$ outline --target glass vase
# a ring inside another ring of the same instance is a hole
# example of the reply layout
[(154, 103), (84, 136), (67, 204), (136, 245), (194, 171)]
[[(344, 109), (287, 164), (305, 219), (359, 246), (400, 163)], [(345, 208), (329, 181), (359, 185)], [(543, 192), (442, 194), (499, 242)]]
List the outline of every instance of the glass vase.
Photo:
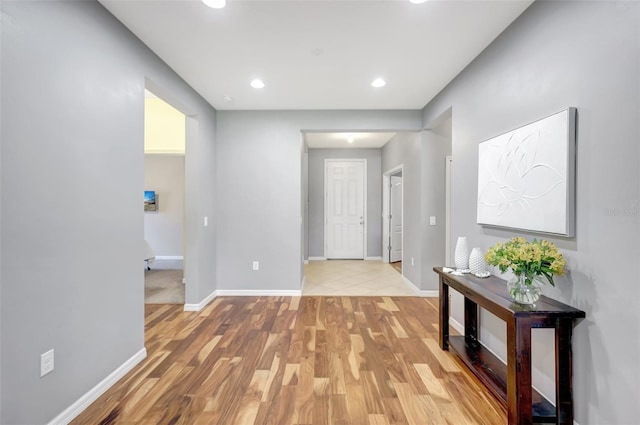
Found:
[[(542, 287), (541, 289), (542, 282), (539, 280), (537, 275), (531, 276), (528, 279), (526, 274), (519, 274), (510, 279), (507, 283), (508, 294), (511, 296), (516, 303), (527, 305), (534, 305), (536, 301), (540, 298)], [(532, 283), (527, 283), (527, 280), (528, 280)]]

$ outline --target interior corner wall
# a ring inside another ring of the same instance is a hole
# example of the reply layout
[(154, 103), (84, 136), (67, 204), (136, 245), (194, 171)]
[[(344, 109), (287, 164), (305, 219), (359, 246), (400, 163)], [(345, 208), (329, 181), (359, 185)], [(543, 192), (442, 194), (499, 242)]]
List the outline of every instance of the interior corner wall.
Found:
[[(218, 274), (219, 290), (288, 291), (300, 289), (302, 270), (301, 221), (301, 151), (300, 134), (301, 130), (318, 131), (417, 131), (421, 125), (421, 112), (412, 110), (374, 111), (218, 111), (216, 167), (218, 175), (219, 212), (218, 217)], [(252, 271), (252, 261), (260, 261), (260, 270)]]
[(422, 176), (422, 140), (419, 132), (399, 133), (382, 147), (382, 172), (384, 173), (402, 164), (403, 166), (403, 276), (415, 286), (420, 289), (423, 271), (422, 264), (422, 248), (421, 244), (422, 234), (422, 199), (423, 195)]
[[(209, 170), (197, 167), (191, 171), (198, 174), (199, 203), (194, 215), (200, 216), (212, 209), (215, 190), (214, 172), (215, 110), (97, 2), (58, 1), (52, 2), (2, 1), (1, 127), (1, 268), (2, 294), (0, 310), (1, 342), (1, 424), (48, 424), (119, 367), (144, 349), (143, 243), (144, 220), (142, 202), (144, 176), (143, 123), (145, 82), (148, 78), (174, 96), (199, 121), (198, 158)], [(215, 241), (202, 242), (199, 255), (207, 259), (207, 269), (200, 270), (198, 293), (215, 291)], [(41, 379), (38, 373), (40, 353), (55, 349), (55, 370)]]
[[(420, 288), (424, 291), (439, 291), (439, 281), (437, 275), (432, 271), (433, 267), (445, 265), (445, 243), (446, 223), (445, 188), (446, 182), (445, 163), (447, 155), (451, 153), (451, 140), (449, 136), (440, 134), (437, 129), (433, 130), (426, 129), (421, 134), (422, 148), (421, 152), (422, 160), (421, 176), (422, 180), (421, 231), (421, 260), (422, 270)], [(430, 225), (430, 217), (435, 217), (437, 225)], [(447, 121), (443, 127), (446, 128)]]
[[(620, 2), (555, 1), (534, 3), (423, 110), (423, 122), (429, 122), (448, 108), (453, 107), (452, 170), (452, 240), (461, 235), (468, 237), (471, 245), (485, 250), (495, 243), (521, 233), (514, 230), (485, 228), (476, 224), (478, 143), (571, 106), (577, 107), (576, 237), (565, 238), (525, 233), (528, 238), (541, 237), (554, 241), (567, 258), (567, 274), (556, 279), (556, 288), (546, 287), (545, 294), (586, 311), (586, 319), (577, 322), (573, 334), (573, 380), (575, 421), (581, 425), (594, 424), (618, 425), (636, 423), (640, 413), (640, 374), (638, 366), (640, 355), (640, 311), (637, 307), (640, 292), (637, 275), (624, 265), (637, 265), (640, 257), (640, 172), (637, 165), (640, 161), (638, 112), (640, 108), (640, 2)], [(550, 399), (554, 399), (553, 337), (536, 329), (533, 336), (534, 384)], [(492, 349), (504, 356), (504, 324), (488, 314), (482, 314), (481, 340)]]
[[(3, 366), (2, 357), (2, 327), (0, 322), (0, 424), (2, 419), (2, 375), (2, 364)], [(1, 100), (0, 103), (0, 188), (2, 188), (2, 151), (1, 140), (3, 139), (3, 135), (1, 132)], [(2, 197), (0, 194), (0, 237), (1, 239), (2, 225)], [(0, 309), (2, 305), (2, 274), (0, 271)], [(3, 268), (2, 245), (0, 240), (0, 270), (4, 269)], [(1, 33), (0, 35), (0, 44), (1, 42)], [(0, 313), (0, 319), (1, 321), (1, 311)], [(1, 51), (1, 44), (0, 49)], [(1, 75), (1, 69), (0, 72)], [(0, 83), (1, 86), (1, 80)]]
[[(302, 171), (301, 182), (302, 188), (301, 186), (302, 194), (301, 198), (302, 220), (301, 238), (302, 248), (302, 257), (303, 261), (308, 260), (309, 256), (309, 154), (307, 146), (306, 148), (306, 143), (303, 139), (302, 143), (301, 154), (301, 167)], [(304, 277), (304, 270), (301, 270), (301, 282)]]
[(367, 231), (367, 243), (365, 257), (380, 257), (382, 253), (381, 249), (382, 220), (381, 216), (382, 206), (382, 184), (381, 161), (381, 149), (348, 148), (340, 149), (319, 149), (309, 149), (309, 252), (311, 257), (324, 257), (325, 253), (324, 245), (325, 193), (325, 159), (367, 159), (366, 169), (367, 201), (366, 209)]
[(184, 225), (185, 168), (184, 167), (184, 155), (165, 155), (145, 154), (144, 161), (144, 190), (154, 190), (157, 198), (157, 211), (144, 211), (144, 237), (151, 247), (156, 257), (183, 257), (184, 247), (183, 233)]

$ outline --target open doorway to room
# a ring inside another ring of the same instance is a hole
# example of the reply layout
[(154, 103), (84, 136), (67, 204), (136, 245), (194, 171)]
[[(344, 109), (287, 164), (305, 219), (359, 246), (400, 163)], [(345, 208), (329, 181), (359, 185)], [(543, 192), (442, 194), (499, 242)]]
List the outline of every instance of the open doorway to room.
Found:
[(388, 224), (383, 220), (382, 181), (383, 151), (385, 145), (399, 133), (323, 132), (302, 132), (306, 162), (302, 167), (307, 186), (303, 189), (303, 199), (307, 201), (307, 207), (303, 206), (306, 235), (303, 239), (307, 244), (303, 252), (308, 253), (305, 259), (303, 295), (416, 295), (414, 291), (388, 262), (388, 254), (383, 251), (382, 235), (384, 226)]
[(186, 116), (150, 91), (145, 89), (144, 138), (144, 177), (145, 199), (144, 233), (146, 249), (145, 258), (145, 304), (185, 304), (184, 262), (185, 160), (186, 138)]
[(400, 165), (384, 172), (382, 185), (383, 191), (383, 208), (382, 212), (383, 220), (383, 236), (382, 240), (383, 244), (383, 261), (388, 263), (402, 275), (403, 247), (403, 234), (404, 230), (403, 223), (404, 196), (403, 185), (403, 165)]

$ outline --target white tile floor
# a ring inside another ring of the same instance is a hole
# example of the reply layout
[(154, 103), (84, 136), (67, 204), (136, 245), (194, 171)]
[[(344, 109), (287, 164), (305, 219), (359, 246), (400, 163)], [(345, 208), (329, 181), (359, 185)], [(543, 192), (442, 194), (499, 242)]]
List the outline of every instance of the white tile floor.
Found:
[(331, 295), (350, 296), (418, 296), (416, 290), (410, 285), (405, 282), (401, 274), (390, 265), (381, 261), (345, 260), (329, 260), (325, 261), (310, 261), (305, 267), (305, 282), (301, 295), (312, 295), (327, 296)]

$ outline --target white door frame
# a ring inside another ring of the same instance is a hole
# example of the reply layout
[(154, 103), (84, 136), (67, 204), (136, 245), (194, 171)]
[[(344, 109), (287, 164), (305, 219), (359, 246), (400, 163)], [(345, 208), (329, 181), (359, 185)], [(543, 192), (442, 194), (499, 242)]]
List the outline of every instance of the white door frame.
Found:
[(448, 155), (445, 159), (445, 265), (449, 266), (453, 265), (451, 243), (451, 178), (452, 156)]
[(383, 226), (382, 237), (382, 257), (384, 263), (389, 263), (390, 255), (389, 256), (390, 235), (388, 226), (390, 210), (389, 211), (390, 193), (390, 180), (391, 175), (396, 174), (400, 171), (403, 171), (402, 199), (403, 206), (402, 204), (403, 240), (402, 255), (404, 258), (404, 206), (405, 200), (404, 187), (405, 189), (404, 178), (403, 163), (384, 172), (382, 178), (382, 220)]
[(328, 202), (328, 162), (362, 162), (364, 174), (363, 177), (363, 221), (364, 222), (363, 229), (363, 259), (367, 259), (367, 237), (368, 219), (367, 215), (368, 211), (367, 198), (367, 159), (359, 158), (325, 158), (324, 169), (324, 216), (323, 220), (324, 234), (324, 258), (327, 259), (327, 254), (328, 212), (327, 208)]

